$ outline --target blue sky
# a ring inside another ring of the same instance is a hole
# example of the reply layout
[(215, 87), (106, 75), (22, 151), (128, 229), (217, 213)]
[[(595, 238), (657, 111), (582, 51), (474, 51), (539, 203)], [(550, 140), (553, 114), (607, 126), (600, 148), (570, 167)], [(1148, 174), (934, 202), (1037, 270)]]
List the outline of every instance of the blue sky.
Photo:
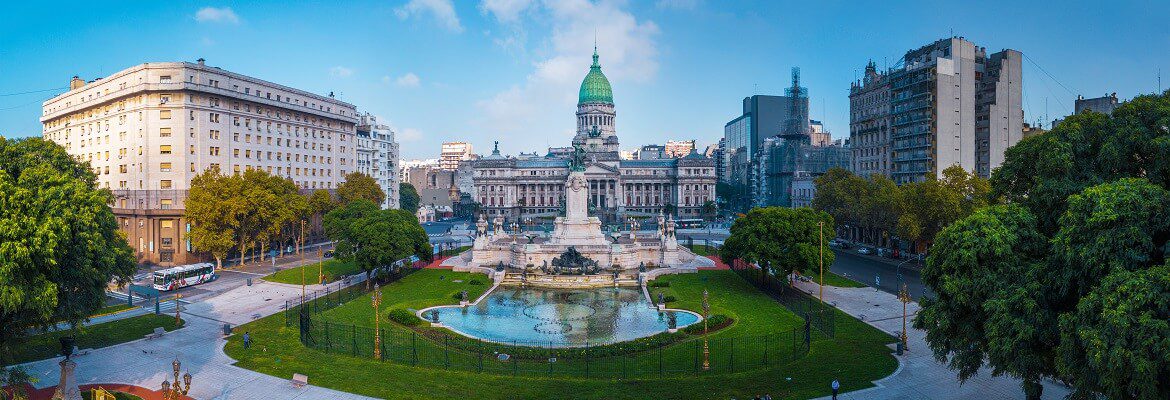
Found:
[(1170, 1), (1050, 2), (1002, 1), (958, 2), (715, 1), (709, 0), (642, 1), (438, 0), (396, 0), (356, 2), (89, 2), (44, 4), (10, 3), (0, 21), (0, 137), (39, 136), (40, 102), (62, 91), (70, 76), (101, 77), (142, 62), (206, 59), (210, 65), (318, 93), (332, 92), (395, 126), (404, 158), (436, 157), (441, 141), (470, 140), (480, 154), (489, 152), (494, 139), (507, 154), (569, 144), (578, 85), (587, 71), (596, 34), (603, 70), (614, 85), (618, 133), (624, 149), (671, 139), (696, 139), (702, 147), (719, 139), (724, 123), (739, 115), (741, 98), (753, 94), (780, 94), (789, 83), (791, 66), (802, 67), (802, 85), (810, 90), (812, 118), (825, 120), (835, 138), (848, 135), (848, 86), (869, 59), (892, 63), (906, 51), (950, 35), (963, 36), (992, 51), (1010, 47), (1024, 52), (1025, 118), (1050, 120), (1070, 112), (1076, 93), (1092, 97), (1115, 91), (1123, 98), (1156, 91), (1159, 67), (1170, 88), (1170, 27), (1163, 20), (1170, 12)]

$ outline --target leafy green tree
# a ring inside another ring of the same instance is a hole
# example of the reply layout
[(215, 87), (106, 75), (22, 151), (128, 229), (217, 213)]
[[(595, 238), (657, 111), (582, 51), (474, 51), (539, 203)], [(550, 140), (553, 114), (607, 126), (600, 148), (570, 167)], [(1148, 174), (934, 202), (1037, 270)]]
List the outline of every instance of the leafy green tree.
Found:
[(360, 199), (344, 205), (328, 213), (325, 217), (325, 228), (328, 236), (336, 242), (336, 252), (340, 258), (354, 263), (369, 275), (375, 270), (392, 265), (395, 261), (414, 255), (424, 258), (429, 258), (432, 251), (429, 239), (413, 214), (403, 210), (379, 210), (377, 206), (365, 199)]
[(897, 222), (897, 229), (899, 237), (929, 245), (941, 230), (952, 223), (971, 214), (975, 210), (986, 205), (990, 189), (989, 183), (985, 180), (957, 165), (953, 165), (943, 170), (942, 179), (931, 177), (924, 181), (904, 184), (901, 188), (901, 199), (899, 203), (902, 207)]
[[(817, 223), (824, 222), (825, 241), (832, 238), (834, 220), (828, 213), (807, 208), (762, 207), (752, 209), (746, 216), (736, 220), (730, 230), (730, 235), (719, 253), (721, 258), (728, 263), (737, 258), (771, 268), (777, 276), (786, 276), (794, 272), (813, 272), (819, 266), (821, 251), (821, 228)], [(823, 251), (824, 265), (831, 265), (834, 260), (834, 253), (830, 251)]]
[(957, 372), (960, 379), (965, 380), (974, 375), (987, 360), (996, 375), (1005, 373), (1023, 379), (1028, 392), (1038, 391), (1040, 378), (1053, 375), (1051, 346), (1055, 343), (1055, 315), (1044, 310), (1035, 295), (1042, 290), (1038, 280), (1048, 243), (1036, 228), (1036, 219), (1026, 208), (1016, 205), (999, 205), (983, 209), (947, 227), (939, 234), (922, 274), (923, 281), (936, 292), (937, 298), (926, 298), (921, 301), (922, 308), (914, 322), (915, 327), (927, 331), (926, 340), (935, 356)]
[(358, 172), (353, 172), (345, 175), (345, 181), (337, 187), (336, 191), (341, 203), (350, 203), (359, 199), (364, 199), (379, 205), (383, 203), (386, 195), (375, 179), (365, 174)]
[(322, 216), (335, 208), (337, 205), (328, 191), (323, 189), (319, 189), (312, 192), (308, 200), (309, 212), (313, 215)]
[(405, 210), (413, 214), (417, 211), (420, 206), (420, 197), (414, 186), (410, 183), (402, 182), (399, 187), (400, 199), (400, 209)]
[(1096, 399), (1099, 393), (1110, 399), (1170, 399), (1170, 353), (1167, 342), (1170, 338), (1170, 263), (1155, 267), (1133, 271), (1119, 271), (1109, 275), (1096, 287), (1078, 302), (1076, 310), (1060, 317), (1061, 344), (1057, 349), (1059, 369), (1064, 376), (1070, 376), (1076, 391), (1073, 397), (1079, 399)]
[[(106, 286), (112, 279), (123, 285), (136, 270), (134, 256), (109, 207), (113, 200), (110, 191), (97, 188), (94, 174), (86, 163), (79, 163), (60, 146), (38, 138), (11, 140), (0, 138), (0, 327), (0, 369), (12, 361), (8, 358), (31, 328), (45, 327), (57, 321), (64, 321), (75, 325), (104, 305)], [(5, 381), (19, 376), (9, 375)]]
[(237, 222), (233, 218), (232, 206), (237, 188), (231, 186), (239, 181), (223, 175), (218, 168), (211, 168), (193, 178), (185, 202), (185, 218), (191, 225), (191, 231), (188, 235), (195, 249), (208, 252), (216, 259), (217, 268), (222, 267), (222, 262), (235, 244)]
[(712, 201), (707, 201), (703, 203), (701, 211), (703, 216), (705, 220), (710, 220), (714, 218), (717, 213), (717, 207), (716, 202)]

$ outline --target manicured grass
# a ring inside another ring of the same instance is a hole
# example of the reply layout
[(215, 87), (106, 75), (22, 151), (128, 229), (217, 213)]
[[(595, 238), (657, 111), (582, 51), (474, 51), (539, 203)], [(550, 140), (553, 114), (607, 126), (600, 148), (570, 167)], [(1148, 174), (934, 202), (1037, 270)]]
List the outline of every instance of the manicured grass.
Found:
[[(824, 273), (824, 284), (827, 286), (831, 286), (849, 288), (855, 288), (866, 287), (866, 285), (851, 279), (836, 274), (831, 272), (826, 269)], [(819, 275), (815, 273), (807, 275), (810, 280), (815, 283), (819, 281)]]
[[(815, 341), (805, 357), (769, 368), (742, 372), (620, 380), (557, 376), (552, 378), (519, 376), (417, 367), (321, 351), (303, 346), (299, 341), (298, 327), (285, 327), (284, 315), (276, 314), (240, 327), (236, 332), (249, 331), (253, 342), (249, 350), (243, 350), (240, 335), (231, 337), (224, 351), (238, 361), (237, 366), (288, 379), (294, 373), (307, 373), (311, 384), (374, 397), (394, 399), (434, 399), (457, 398), (497, 399), (533, 398), (552, 399), (635, 399), (746, 398), (767, 393), (776, 398), (807, 398), (828, 395), (831, 380), (839, 379), (845, 392), (871, 386), (870, 381), (886, 376), (896, 368), (896, 361), (885, 344), (894, 343), (894, 338), (844, 314), (837, 316), (836, 338)], [(701, 271), (700, 273), (664, 277), (671, 287), (657, 288), (679, 298), (675, 307), (699, 311), (703, 288), (709, 289), (712, 313), (724, 314), (736, 319), (734, 325), (711, 335), (712, 339), (783, 331), (799, 324), (800, 319), (730, 271)], [(422, 308), (434, 305), (454, 303), (452, 295), (466, 289), (472, 299), (487, 288), (485, 277), (442, 270), (421, 270), (383, 288), (383, 313), (394, 308)], [(371, 306), (367, 295), (322, 314), (332, 319), (351, 318), (354, 322), (369, 325)], [(382, 329), (408, 329), (383, 319)], [(467, 281), (473, 277), (484, 280), (485, 285), (469, 285)]]
[(331, 259), (323, 262), (320, 266), (316, 263), (309, 264), (305, 266), (286, 269), (279, 271), (264, 277), (263, 279), (270, 282), (293, 284), (298, 285), (302, 283), (302, 269), (304, 269), (303, 277), (306, 284), (317, 284), (319, 281), (319, 273), (323, 273), (327, 282), (333, 282), (344, 276), (356, 274), (362, 272), (360, 268), (351, 262), (346, 262), (335, 259)]
[(19, 346), (11, 357), (10, 363), (13, 364), (52, 358), (60, 354), (60, 337), (71, 335), (75, 337), (77, 349), (95, 349), (140, 339), (152, 332), (157, 327), (162, 327), (169, 332), (176, 329), (175, 319), (173, 315), (160, 315), (148, 314), (139, 316), (117, 320), (95, 325), (79, 327), (74, 330), (68, 330), (48, 332), (32, 336)]
[(102, 308), (96, 311), (89, 316), (92, 318), (109, 315), (136, 308), (136, 306), (131, 306), (122, 302), (121, 304), (110, 305)]
[(700, 244), (695, 245), (687, 246), (692, 252), (699, 256), (711, 256), (718, 255), (718, 249), (712, 246)]

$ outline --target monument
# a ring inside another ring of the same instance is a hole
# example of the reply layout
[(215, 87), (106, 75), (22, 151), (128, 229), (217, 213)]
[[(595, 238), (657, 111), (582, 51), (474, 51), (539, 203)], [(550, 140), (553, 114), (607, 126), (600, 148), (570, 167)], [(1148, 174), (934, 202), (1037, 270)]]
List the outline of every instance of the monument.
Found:
[(76, 382), (75, 371), (77, 364), (70, 359), (73, 351), (75, 342), (72, 337), (67, 336), (60, 338), (61, 351), (64, 358), (59, 364), (61, 368), (60, 376), (58, 385), (52, 397), (55, 400), (82, 400), (81, 392)]
[(490, 225), (481, 213), (476, 225), (477, 233), (472, 249), (462, 256), (463, 265), (452, 265), (457, 270), (492, 269), (505, 274), (504, 284), (551, 287), (595, 287), (624, 285), (636, 286), (643, 274), (652, 273), (656, 275), (664, 273), (692, 272), (709, 260), (696, 256), (676, 241), (674, 218), (659, 215), (656, 221), (659, 229), (651, 233), (638, 232), (632, 223), (629, 235), (605, 236), (599, 218), (589, 215), (589, 187), (587, 183), (585, 153), (581, 147), (575, 147), (565, 181), (565, 213), (555, 218), (552, 231), (546, 235), (526, 234), (515, 229), (509, 232), (502, 217), (495, 217)]

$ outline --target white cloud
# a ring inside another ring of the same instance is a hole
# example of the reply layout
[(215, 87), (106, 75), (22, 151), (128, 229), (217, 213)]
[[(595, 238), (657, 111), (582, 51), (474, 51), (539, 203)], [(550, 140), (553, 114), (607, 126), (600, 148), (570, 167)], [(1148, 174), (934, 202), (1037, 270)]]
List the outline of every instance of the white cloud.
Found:
[(402, 87), (418, 87), (420, 84), (420, 78), (413, 73), (408, 73), (399, 77), (395, 81), (395, 85)]
[(200, 22), (237, 24), (241, 21), (239, 18), (230, 7), (217, 8), (211, 7), (204, 7), (196, 12), (195, 17), (196, 21)]
[(458, 33), (464, 30), (455, 11), (454, 6), (451, 0), (410, 0), (407, 4), (395, 9), (395, 13), (399, 18), (404, 20), (411, 17), (426, 14), (430, 14), (442, 26), (449, 31)]
[(483, 13), (493, 15), (500, 23), (517, 23), (522, 12), (528, 9), (534, 4), (534, 0), (483, 0), (480, 4), (480, 9)]
[(566, 145), (575, 129), (573, 113), (581, 80), (588, 71), (596, 35), (601, 64), (604, 72), (614, 86), (616, 99), (620, 109), (622, 84), (653, 81), (658, 71), (658, 52), (655, 37), (661, 32), (653, 21), (640, 20), (617, 4), (608, 2), (595, 3), (585, 0), (546, 0), (531, 7), (530, 12), (518, 14), (521, 20), (529, 19), (548, 24), (551, 32), (539, 48), (547, 50), (547, 56), (533, 63), (533, 69), (522, 84), (518, 84), (476, 103), (482, 114), (481, 119), (472, 122), (482, 129), (509, 134), (509, 143), (501, 143), (513, 151), (531, 151), (532, 144)]
[(349, 68), (342, 66), (335, 66), (329, 69), (329, 73), (331, 76), (338, 77), (348, 77), (353, 74), (353, 70)]

